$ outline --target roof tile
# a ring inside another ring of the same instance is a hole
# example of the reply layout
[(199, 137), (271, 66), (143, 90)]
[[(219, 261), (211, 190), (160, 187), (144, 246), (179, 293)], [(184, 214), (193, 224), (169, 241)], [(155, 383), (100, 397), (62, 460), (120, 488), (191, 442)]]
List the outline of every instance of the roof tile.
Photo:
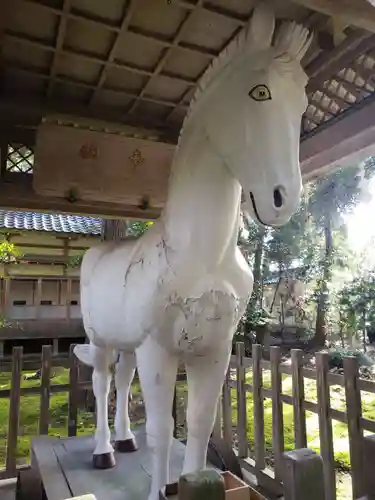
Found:
[(0, 210), (0, 229), (12, 229), (29, 230), (70, 233), (97, 235), (101, 234), (101, 226), (102, 220), (99, 218), (71, 215), (55, 214), (37, 213), (33, 212), (20, 212)]

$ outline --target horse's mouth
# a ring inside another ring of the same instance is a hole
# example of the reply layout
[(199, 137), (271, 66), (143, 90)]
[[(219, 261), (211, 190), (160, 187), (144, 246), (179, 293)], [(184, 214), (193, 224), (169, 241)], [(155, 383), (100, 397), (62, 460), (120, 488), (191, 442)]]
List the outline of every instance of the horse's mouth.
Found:
[(254, 212), (256, 218), (260, 224), (264, 226), (268, 226), (261, 218), (257, 209), (257, 208), (254, 196), (252, 192), (250, 192), (250, 198)]

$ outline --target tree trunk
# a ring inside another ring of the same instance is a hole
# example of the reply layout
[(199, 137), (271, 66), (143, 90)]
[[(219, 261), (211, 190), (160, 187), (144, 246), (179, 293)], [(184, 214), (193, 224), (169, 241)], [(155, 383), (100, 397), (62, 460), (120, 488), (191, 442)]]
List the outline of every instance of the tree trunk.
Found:
[(366, 335), (367, 331), (366, 324), (367, 319), (366, 316), (366, 311), (365, 307), (367, 306), (364, 306), (364, 309), (362, 315), (362, 335), (363, 349), (365, 353), (366, 351)]
[(127, 230), (128, 226), (126, 220), (108, 219), (103, 219), (102, 224), (101, 232), (101, 236), (103, 241), (120, 241), (124, 239), (127, 234)]
[(262, 276), (263, 261), (264, 251), (264, 246), (265, 230), (263, 227), (259, 229), (257, 236), (257, 242), (256, 249), (254, 255), (253, 274), (254, 282), (252, 295), (250, 301), (249, 308), (254, 309), (261, 304), (260, 303), (262, 296), (262, 287), (263, 289)]
[[(248, 305), (248, 310), (250, 314), (262, 305), (263, 285), (262, 273), (263, 269), (264, 244), (264, 240), (266, 232), (265, 228), (261, 227), (258, 231), (257, 238), (257, 242), (255, 251), (254, 256), (253, 273), (254, 283), (252, 295)], [(255, 331), (257, 343), (263, 344), (264, 332), (262, 326), (260, 329), (253, 325), (251, 325), (251, 330), (246, 332), (245, 331), (245, 335), (251, 333), (251, 331)]]
[(324, 230), (325, 248), (325, 255), (319, 295), (318, 299), (316, 320), (315, 337), (315, 345), (322, 348), (325, 344), (327, 333), (327, 325), (328, 295), (328, 283), (330, 282), (332, 274), (333, 241), (332, 233), (331, 220), (329, 213), (325, 218)]

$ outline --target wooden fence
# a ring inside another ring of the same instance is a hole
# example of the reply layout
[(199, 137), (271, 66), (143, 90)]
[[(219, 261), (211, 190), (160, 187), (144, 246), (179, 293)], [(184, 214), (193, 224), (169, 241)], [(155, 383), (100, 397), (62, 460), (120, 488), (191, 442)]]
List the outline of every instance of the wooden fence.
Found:
[[(292, 405), (294, 420), (294, 442), (296, 448), (307, 448), (306, 411), (317, 413), (319, 422), (320, 450), (324, 465), (326, 500), (336, 499), (336, 488), (332, 420), (346, 423), (348, 430), (353, 494), (353, 498), (359, 498), (363, 495), (364, 473), (363, 431), (375, 432), (375, 421), (362, 417), (361, 391), (375, 394), (375, 382), (359, 378), (357, 358), (351, 357), (344, 358), (344, 375), (330, 373), (328, 367), (328, 353), (318, 353), (316, 359), (316, 370), (303, 368), (303, 351), (293, 349), (290, 364), (281, 363), (281, 350), (277, 347), (271, 348), (270, 361), (262, 360), (262, 346), (254, 345), (251, 359), (244, 356), (244, 344), (240, 343), (236, 347), (236, 355), (231, 357), (231, 362), (224, 385), (215, 430), (230, 446), (236, 433), (236, 451), (243, 467), (255, 475), (260, 483), (276, 492), (281, 490), (284, 437), (283, 404)], [(52, 346), (44, 346), (42, 352), (41, 382), (39, 387), (21, 388), (23, 347), (15, 347), (13, 351), (11, 389), (0, 389), (0, 398), (10, 398), (6, 469), (1, 473), (0, 477), (11, 477), (17, 474), (16, 452), (19, 433), (20, 407), (20, 396), (40, 394), (39, 434), (48, 434), (49, 424), (50, 394), (68, 392), (68, 436), (76, 436), (80, 391), (91, 389), (91, 381), (81, 381), (79, 375), (79, 363), (71, 349), (69, 365), (69, 383), (62, 385), (51, 384)], [(266, 457), (264, 405), (265, 399), (272, 399), (272, 443), (274, 467), (272, 472), (266, 465)], [(339, 386), (345, 389), (346, 405), (345, 412), (331, 407), (330, 386)], [(247, 425), (248, 415), (246, 396), (250, 392), (253, 398), (253, 413), (254, 437), (251, 451), (249, 446)], [(316, 380), (317, 402), (312, 402), (305, 399), (305, 379)], [(282, 378), (284, 374), (292, 376), (292, 395), (282, 393)], [(271, 373), (271, 387), (264, 387), (264, 370)], [(248, 384), (247, 373), (251, 369), (252, 383)], [(237, 404), (233, 407), (232, 392), (235, 392)], [(233, 428), (233, 417), (237, 428)]]

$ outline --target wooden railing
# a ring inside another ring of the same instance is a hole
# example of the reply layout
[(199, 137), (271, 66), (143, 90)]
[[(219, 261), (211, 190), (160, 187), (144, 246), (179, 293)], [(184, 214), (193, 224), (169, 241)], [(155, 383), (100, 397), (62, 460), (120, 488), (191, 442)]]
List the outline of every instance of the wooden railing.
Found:
[[(350, 357), (344, 358), (344, 375), (330, 373), (328, 365), (329, 354), (317, 353), (315, 370), (303, 368), (303, 351), (292, 350), (291, 364), (281, 363), (281, 351), (277, 346), (270, 349), (270, 362), (262, 359), (262, 346), (253, 345), (252, 358), (245, 357), (242, 343), (236, 345), (236, 355), (232, 356), (230, 365), (223, 388), (215, 431), (231, 446), (235, 439), (236, 451), (243, 467), (255, 475), (260, 483), (268, 489), (281, 490), (284, 444), (283, 403), (293, 407), (295, 448), (307, 448), (306, 411), (314, 412), (319, 418), (320, 452), (323, 459), (326, 495), (327, 500), (336, 499), (336, 487), (332, 419), (347, 424), (349, 443), (353, 498), (359, 498), (363, 493), (364, 456), (363, 449), (363, 431), (375, 432), (375, 421), (363, 417), (361, 406), (361, 390), (375, 395), (375, 382), (359, 378), (357, 358)], [(2, 472), (2, 477), (13, 477), (17, 471), (16, 451), (19, 434), (20, 402), (21, 396), (40, 394), (39, 434), (48, 434), (49, 424), (50, 394), (68, 392), (68, 436), (76, 436), (80, 391), (91, 389), (91, 381), (81, 381), (79, 375), (79, 362), (71, 351), (69, 359), (69, 380), (67, 384), (56, 385), (51, 383), (52, 352), (51, 346), (44, 346), (42, 352), (41, 384), (37, 387), (21, 388), (22, 366), (23, 356), (21, 347), (14, 347), (10, 389), (0, 389), (0, 398), (10, 398), (8, 435), (6, 457), (6, 470)], [(265, 439), (265, 417), (264, 402), (267, 398), (272, 401), (272, 436), (273, 470), (268, 469)], [(331, 408), (330, 386), (339, 386), (345, 389), (346, 406), (345, 411)], [(246, 398), (247, 393), (252, 393), (254, 436), (250, 451), (247, 426), (248, 416)], [(310, 379), (316, 380), (316, 402), (305, 400), (305, 381)], [(291, 395), (282, 392), (282, 375), (291, 375), (292, 385)], [(265, 371), (270, 374), (270, 387), (263, 384)], [(247, 375), (253, 376), (250, 384)], [(232, 408), (235, 399), (237, 406)], [(176, 403), (173, 411), (176, 415)]]
[[(244, 468), (254, 473), (261, 482), (277, 491), (281, 484), (284, 443), (283, 403), (293, 406), (294, 428), (294, 444), (296, 449), (307, 447), (306, 410), (318, 415), (319, 421), (320, 453), (323, 459), (326, 496), (327, 500), (336, 499), (334, 448), (332, 428), (332, 419), (347, 424), (349, 444), (353, 498), (360, 498), (363, 494), (364, 481), (363, 440), (364, 430), (375, 434), (375, 421), (362, 417), (361, 390), (375, 395), (375, 382), (359, 378), (358, 360), (354, 357), (344, 357), (344, 375), (329, 373), (329, 353), (318, 353), (316, 357), (316, 371), (302, 366), (303, 350), (291, 350), (291, 364), (281, 363), (281, 350), (277, 347), (271, 347), (269, 362), (262, 359), (262, 347), (258, 345), (253, 346), (252, 358), (245, 357), (243, 344), (237, 344), (236, 349), (237, 354), (231, 358), (230, 368), (223, 388), (222, 403), (223, 437), (228, 443), (232, 443), (232, 406), (231, 389), (237, 392), (237, 429), (238, 455)], [(264, 399), (272, 399), (272, 438), (274, 462), (274, 471), (269, 471), (266, 466), (265, 456)], [(254, 428), (254, 446), (250, 454), (247, 436), (247, 415), (246, 396), (249, 392), (253, 394)], [(346, 411), (331, 408), (330, 386), (339, 386), (345, 389)], [(317, 402), (307, 401), (305, 397), (305, 379), (312, 379), (316, 381)], [(282, 393), (282, 374), (290, 375), (292, 379), (292, 395)], [(265, 370), (271, 372), (271, 388), (263, 387), (263, 374)], [(252, 384), (246, 383), (246, 373), (252, 369)], [(230, 377), (235, 369), (236, 375), (235, 380)]]
[[(10, 389), (0, 389), (0, 400), (8, 397), (10, 402), (6, 450), (6, 466), (4, 470), (0, 470), (0, 479), (16, 476), (17, 470), (17, 446), (20, 435), (20, 418), (21, 396), (40, 395), (40, 403), (38, 435), (48, 434), (49, 428), (50, 395), (60, 393), (68, 393), (67, 435), (71, 437), (77, 435), (77, 428), (80, 393), (88, 390), (92, 391), (92, 381), (82, 381), (79, 372), (80, 364), (77, 357), (73, 353), (74, 345), (71, 345), (69, 355), (63, 364), (59, 358), (58, 363), (52, 353), (52, 346), (48, 345), (42, 347), (40, 385), (33, 387), (21, 387), (22, 373), (25, 364), (27, 369), (30, 355), (24, 355), (22, 346), (14, 347), (12, 357), (11, 382)], [(56, 366), (69, 368), (69, 380), (67, 384), (55, 384), (51, 383), (52, 368)], [(176, 397), (176, 391), (173, 406), (173, 414), (175, 423), (174, 436), (177, 437)], [(178, 374), (177, 381), (186, 381), (186, 374)], [(32, 359), (35, 363), (35, 354)]]

